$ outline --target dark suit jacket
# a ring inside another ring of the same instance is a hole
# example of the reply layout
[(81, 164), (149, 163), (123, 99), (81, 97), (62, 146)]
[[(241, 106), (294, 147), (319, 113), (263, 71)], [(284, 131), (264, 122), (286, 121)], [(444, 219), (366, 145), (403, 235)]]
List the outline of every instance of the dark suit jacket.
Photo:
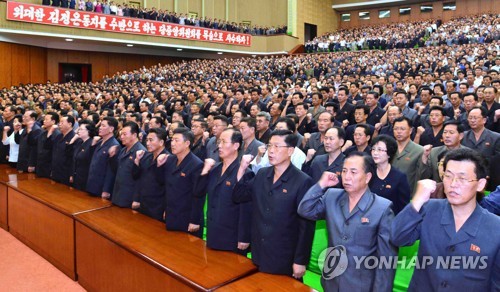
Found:
[(136, 151), (140, 150), (147, 151), (145, 147), (139, 142), (137, 142), (131, 147), (129, 151), (124, 147), (113, 157), (110, 160), (110, 166), (113, 172), (116, 174), (112, 197), (112, 203), (120, 207), (131, 207), (134, 198), (139, 191), (139, 184), (136, 177), (133, 176), (134, 161), (136, 156)]
[(291, 164), (274, 184), (274, 167), (261, 168), (254, 178), (246, 176), (238, 182), (233, 193), (233, 200), (240, 203), (252, 201), (253, 206), (252, 217), (252, 229), (251, 233), (252, 259), (262, 272), (276, 274), (291, 275), (293, 264), (307, 265), (309, 261), (314, 233), (315, 223), (299, 216), (297, 212), (298, 205), (306, 192), (312, 184), (311, 178)]
[(72, 130), (64, 136), (60, 132), (54, 139), (52, 150), (53, 151), (52, 158), (52, 166), (51, 177), (54, 181), (69, 185), (69, 177), (71, 176), (73, 167), (73, 148), (71, 144), (68, 148), (69, 143), (76, 133)]
[(73, 179), (73, 186), (77, 189), (84, 191), (86, 188), (89, 172), (90, 165), (94, 151), (97, 146), (92, 146), (92, 138), (90, 138), (84, 142), (80, 139), (74, 142), (73, 149), (73, 169), (72, 173)]
[(214, 249), (233, 251), (240, 252), (237, 248), (238, 242), (250, 243), (250, 234), (252, 207), (250, 202), (238, 204), (232, 201), (232, 196), (237, 182), (236, 177), (239, 167), (239, 161), (237, 158), (226, 170), (222, 175), (222, 163), (217, 164), (208, 175), (201, 176), (199, 183), (203, 187), (204, 191), (199, 193), (203, 195), (207, 193), (208, 197), (207, 214), (207, 246)]
[(41, 128), (36, 124), (34, 124), (31, 132), (28, 134), (25, 128), (21, 134), (17, 133), (15, 136), (15, 141), (19, 146), (19, 153), (17, 167), (18, 170), (26, 172), (28, 171), (28, 167), (36, 167), (37, 157), (37, 147), (38, 139), (42, 132)]
[[(137, 180), (138, 190), (133, 200), (140, 203), (140, 207), (139, 211), (144, 214), (158, 220), (163, 221), (163, 214), (165, 211), (165, 187), (157, 181), (155, 173), (157, 166), (156, 160), (151, 152), (147, 152), (141, 160), (139, 166), (133, 164), (133, 178)], [(167, 150), (163, 150), (160, 154), (168, 154)]]
[(52, 167), (52, 149), (55, 138), (59, 135), (60, 131), (56, 130), (52, 133), (50, 137), (46, 138), (48, 133), (45, 129), (41, 134), (38, 140), (37, 147), (37, 164), (35, 172), (38, 177), (50, 178)]
[(203, 163), (200, 159), (190, 152), (177, 167), (177, 157), (174, 155), (170, 155), (164, 165), (156, 169), (156, 177), (159, 183), (165, 186), (166, 194), (166, 226), (167, 230), (183, 231), (187, 232), (190, 223), (200, 225), (200, 230), (192, 234), (201, 237), (203, 229), (203, 208), (205, 200), (205, 194), (196, 187), (203, 167)]
[(112, 193), (114, 184), (115, 176), (113, 172), (109, 167), (109, 148), (115, 145), (119, 147), (118, 141), (113, 137), (109, 139), (103, 144), (101, 140), (97, 144), (94, 152), (92, 158), (89, 169), (89, 174), (86, 189), (91, 195), (97, 196), (101, 196), (102, 192)]

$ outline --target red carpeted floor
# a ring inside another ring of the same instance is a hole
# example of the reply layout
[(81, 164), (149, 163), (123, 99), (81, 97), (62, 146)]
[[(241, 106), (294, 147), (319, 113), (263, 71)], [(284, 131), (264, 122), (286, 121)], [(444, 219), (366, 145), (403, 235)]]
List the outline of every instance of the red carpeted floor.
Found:
[(35, 252), (18, 240), (5, 230), (0, 229), (0, 292), (7, 291), (11, 292), (22, 291), (85, 291), (78, 283), (72, 280)]

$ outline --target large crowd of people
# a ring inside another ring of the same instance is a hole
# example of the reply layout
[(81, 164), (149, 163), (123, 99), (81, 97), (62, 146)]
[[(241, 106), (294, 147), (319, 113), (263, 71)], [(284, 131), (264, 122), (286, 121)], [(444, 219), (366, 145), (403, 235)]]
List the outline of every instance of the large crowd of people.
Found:
[[(310, 257), (315, 220), (328, 219), (329, 247), (343, 245), (351, 256), (395, 256), (398, 246), (413, 244), (418, 238), (424, 255), (439, 256), (446, 246), (487, 256), (487, 268), (462, 271), (456, 283), (444, 281), (455, 275), (453, 269), (437, 270), (430, 269), (417, 271), (409, 288), (425, 283), (429, 290), (447, 286), (488, 291), (498, 287), (497, 263), (500, 241), (498, 233), (499, 219), (490, 213), (500, 214), (499, 162), (500, 158), (500, 40), (487, 43), (478, 42), (442, 44), (420, 48), (405, 48), (377, 51), (345, 51), (329, 53), (248, 58), (186, 61), (121, 72), (91, 83), (70, 83), (23, 84), (1, 90), (3, 142), (0, 159), (24, 172), (32, 172), (112, 201), (117, 206), (135, 209), (165, 223), (168, 230), (184, 231), (199, 237), (207, 226), (207, 247), (245, 254), (251, 249), (253, 261), (262, 272), (288, 275), (300, 279), (304, 274)], [(345, 275), (323, 281), (324, 288), (335, 290), (391, 290), (395, 270), (367, 270), (361, 275), (350, 257)], [(207, 222), (202, 216), (207, 195)], [(486, 189), (492, 192), (486, 198), (481, 193)]]
[(498, 14), (481, 14), (472, 16), (454, 18), (443, 23), (440, 19), (423, 21), (397, 23), (373, 25), (347, 29), (343, 29), (325, 34), (305, 43), (305, 49), (307, 53), (320, 52), (350, 51), (369, 50), (383, 50), (399, 48), (417, 48), (444, 45), (479, 43), (480, 44), (489, 43), (500, 39), (500, 26)]
[(114, 1), (102, 0), (43, 0), (42, 3), (44, 5), (69, 9), (113, 15), (173, 23), (183, 25), (221, 30), (233, 32), (244, 33), (254, 35), (274, 35), (287, 33), (287, 25), (273, 26), (266, 26), (232, 22), (222, 19), (213, 18), (205, 16), (206, 17), (191, 16), (185, 13), (177, 13), (166, 10), (146, 7), (136, 7), (125, 2), (121, 4)]

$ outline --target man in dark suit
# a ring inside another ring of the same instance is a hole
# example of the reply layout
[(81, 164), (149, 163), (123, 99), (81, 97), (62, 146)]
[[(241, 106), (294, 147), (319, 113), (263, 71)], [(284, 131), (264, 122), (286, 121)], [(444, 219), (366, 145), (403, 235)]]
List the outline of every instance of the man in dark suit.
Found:
[[(300, 203), (298, 210), (300, 215), (311, 220), (318, 220), (325, 219), (328, 223), (329, 247), (336, 247), (340, 245), (345, 248), (347, 255), (346, 263), (340, 264), (346, 271), (337, 277), (321, 278), (323, 288), (327, 291), (391, 291), (395, 273), (394, 269), (365, 269), (357, 267), (368, 263), (356, 263), (353, 257), (392, 256), (397, 256), (397, 250), (389, 241), (390, 229), (394, 215), (390, 201), (371, 192), (368, 185), (375, 171), (375, 164), (370, 155), (359, 152), (354, 152), (344, 160), (342, 172), (342, 184), (345, 189), (327, 188), (337, 185), (340, 181), (335, 173), (325, 172), (317, 184), (311, 187)], [(331, 268), (328, 259), (325, 259), (325, 267)]]
[(251, 178), (245, 173), (253, 157), (247, 154), (242, 157), (237, 177), (238, 182), (233, 193), (233, 201), (243, 203), (252, 201), (253, 206), (251, 235), (252, 259), (261, 272), (286, 275), (299, 279), (303, 278), (310, 256), (315, 224), (299, 216), (297, 212), (298, 205), (305, 193), (312, 183), (311, 178), (291, 164), (291, 156), (297, 143), (297, 137), (292, 131), (282, 130), (276, 130), (271, 135), (268, 145), (269, 161), (272, 166), (260, 169), (255, 177)]
[(70, 181), (69, 179), (71, 175), (73, 167), (73, 145), (69, 145), (69, 143), (75, 135), (73, 129), (75, 121), (73, 117), (69, 115), (66, 115), (61, 118), (59, 126), (60, 133), (54, 137), (52, 149), (52, 162), (51, 177), (54, 181), (68, 185), (69, 185)]
[(114, 185), (115, 175), (109, 167), (109, 163), (110, 154), (118, 152), (119, 144), (113, 135), (118, 126), (118, 121), (112, 117), (106, 117), (101, 121), (98, 133), (101, 140), (94, 138), (98, 141), (89, 168), (89, 175), (86, 189), (91, 195), (106, 198), (110, 198)]
[(111, 169), (115, 174), (115, 181), (112, 196), (112, 203), (120, 207), (130, 207), (134, 209), (139, 208), (138, 204), (132, 204), (134, 196), (136, 196), (139, 191), (139, 184), (132, 174), (132, 172), (137, 151), (145, 151), (146, 149), (139, 141), (139, 134), (140, 128), (135, 122), (129, 121), (131, 122), (126, 122), (120, 132), (120, 138), (124, 147), (116, 153), (110, 152), (110, 160), (109, 162)]
[(37, 114), (33, 110), (29, 110), (24, 113), (23, 118), (23, 125), (25, 126), (21, 134), (16, 133), (15, 138), (16, 143), (19, 144), (19, 152), (17, 168), (19, 171), (28, 172), (35, 172), (36, 167), (37, 155), (37, 147), (38, 139), (42, 131), (40, 127), (36, 124)]
[(38, 177), (42, 177), (49, 178), (51, 174), (52, 168), (52, 154), (53, 142), (60, 132), (57, 125), (59, 124), (59, 115), (55, 112), (49, 112), (44, 116), (43, 127), (44, 129), (40, 136), (38, 140), (37, 149), (37, 159), (36, 174)]
[(156, 179), (155, 175), (157, 166), (156, 163), (158, 156), (162, 154), (168, 154), (165, 148), (165, 143), (168, 132), (162, 128), (149, 129), (146, 141), (148, 153), (140, 149), (136, 154), (133, 169), (133, 178), (137, 180), (138, 190), (134, 197), (133, 207), (138, 207), (138, 209), (141, 213), (161, 221), (163, 221), (163, 216), (165, 209), (165, 189)]
[(355, 123), (354, 116), (355, 106), (349, 103), (348, 102), (348, 92), (347, 88), (343, 87), (342, 87), (338, 89), (337, 97), (339, 104), (339, 109), (336, 114), (335, 117), (336, 120), (342, 123), (346, 126), (349, 124), (353, 124)]
[(217, 164), (214, 159), (206, 159), (199, 183), (204, 188), (200, 194), (208, 193), (207, 220), (207, 246), (214, 249), (233, 251), (246, 256), (250, 242), (250, 238), (251, 216), (252, 206), (250, 202), (238, 204), (232, 201), (232, 197), (237, 181), (237, 173), (240, 165), (238, 157), (243, 140), (242, 133), (233, 129), (227, 129), (222, 132), (220, 139), (219, 148), (220, 157), (222, 162)]
[(190, 147), (194, 140), (194, 135), (190, 130), (184, 127), (175, 129), (171, 142), (172, 155), (161, 154), (157, 159), (157, 166), (156, 177), (159, 183), (164, 185), (166, 193), (166, 206), (165, 215), (166, 229), (168, 230), (188, 232), (200, 238), (203, 232), (203, 208), (205, 200), (205, 196), (202, 190), (197, 189), (199, 179), (203, 166), (203, 162), (190, 151)]

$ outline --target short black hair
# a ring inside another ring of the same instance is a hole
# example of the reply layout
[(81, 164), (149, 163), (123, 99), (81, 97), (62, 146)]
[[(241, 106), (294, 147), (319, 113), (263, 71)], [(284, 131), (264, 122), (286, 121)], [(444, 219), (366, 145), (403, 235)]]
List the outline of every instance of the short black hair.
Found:
[(287, 117), (281, 117), (277, 119), (276, 124), (282, 122), (283, 122), (287, 125), (287, 129), (291, 131), (295, 131), (296, 129), (296, 124), (291, 118)]
[(105, 121), (109, 124), (107, 125), (114, 128), (114, 131), (116, 131), (118, 127), (118, 120), (117, 122), (116, 118), (112, 117), (104, 117), (102, 121)]
[(54, 123), (56, 124), (60, 123), (59, 122), (60, 117), (59, 116), (56, 112), (49, 112), (45, 115), (48, 116), (50, 116), (52, 121), (56, 122)]
[(167, 131), (165, 129), (161, 128), (153, 128), (148, 130), (148, 134), (152, 133), (155, 134), (158, 139), (163, 141), (165, 142), (167, 138)]
[(354, 152), (349, 153), (345, 159), (344, 160), (344, 164), (347, 159), (348, 159), (352, 157), (362, 157), (364, 163), (363, 168), (366, 174), (367, 173), (372, 173), (372, 178), (375, 173), (376, 167), (375, 163), (371, 155), (367, 154), (368, 153), (358, 151), (354, 151)]
[(475, 170), (476, 178), (479, 179), (486, 178), (488, 174), (489, 164), (487, 160), (480, 153), (475, 150), (467, 148), (461, 148), (449, 151), (445, 158), (444, 165), (444, 169), (446, 172), (447, 164), (450, 160), (455, 161), (469, 161), (475, 164)]
[(214, 121), (217, 120), (219, 120), (223, 122), (224, 124), (225, 122), (226, 127), (229, 123), (228, 122), (228, 118), (225, 116), (221, 115), (217, 115), (214, 117)]
[(248, 126), (248, 127), (256, 129), (256, 119), (251, 117), (245, 117), (241, 119), (240, 124), (242, 123), (246, 123)]
[(444, 122), (443, 126), (443, 130), (446, 126), (451, 125), (455, 125), (459, 133), (463, 133), (465, 129), (464, 128), (464, 127), (459, 121), (455, 120), (449, 120), (445, 122)]
[(194, 135), (191, 130), (185, 127), (177, 127), (173, 132), (173, 134), (181, 134), (183, 137), (184, 141), (188, 141), (190, 142), (190, 146), (193, 145), (194, 141)]
[(401, 117), (399, 117), (395, 119), (393, 124), (395, 125), (398, 122), (407, 122), (407, 123), (410, 129), (413, 125), (412, 120), (407, 117), (403, 116)]
[(345, 132), (344, 128), (338, 126), (334, 126), (330, 128), (325, 132), (327, 132), (331, 129), (336, 129), (337, 131), (337, 135), (339, 139), (341, 139), (345, 140), (346, 136), (346, 132)]
[(287, 130), (275, 130), (271, 132), (270, 138), (274, 136), (286, 137), (285, 138), (285, 142), (288, 147), (294, 147), (296, 146), (298, 142), (298, 138), (297, 135), (294, 134), (293, 131)]
[(434, 111), (440, 111), (440, 113), (444, 116), (442, 117), (446, 116), (446, 114), (444, 108), (440, 106), (432, 106), (429, 110), (429, 116), (431, 112)]
[(132, 121), (127, 121), (129, 122), (124, 123), (122, 128), (129, 127), (130, 129), (131, 134), (135, 134), (137, 137), (140, 131), (140, 129), (138, 125), (138, 124)]
[(370, 111), (370, 110), (369, 106), (368, 106), (364, 104), (358, 104), (355, 106), (355, 110), (361, 109), (363, 110), (365, 115), (369, 115)]
[(240, 150), (242, 146), (243, 142), (243, 138), (241, 132), (233, 128), (228, 128), (223, 131), (223, 132), (227, 131), (231, 131), (231, 141), (234, 145), (234, 143), (238, 143), (239, 145), (238, 150)]

